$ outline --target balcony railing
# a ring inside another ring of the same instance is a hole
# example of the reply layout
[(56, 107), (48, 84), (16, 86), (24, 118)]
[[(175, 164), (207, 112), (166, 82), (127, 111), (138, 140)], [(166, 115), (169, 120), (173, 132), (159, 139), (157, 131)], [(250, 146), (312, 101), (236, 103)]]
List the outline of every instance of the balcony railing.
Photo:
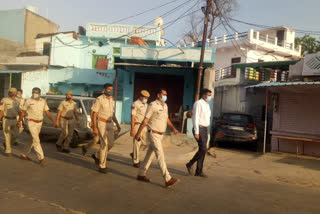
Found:
[(288, 43), (284, 41), (279, 41), (277, 37), (273, 37), (267, 34), (263, 34), (258, 31), (255, 31), (251, 29), (247, 32), (240, 33), (236, 33), (232, 35), (225, 35), (221, 37), (215, 37), (212, 42), (215, 45), (228, 42), (228, 41), (235, 40), (240, 40), (247, 39), (248, 41), (252, 41), (256, 40), (266, 43), (264, 44), (269, 46), (272, 45), (279, 47), (285, 48), (285, 49), (297, 52), (300, 56), (301, 50), (301, 45), (295, 46), (294, 47), (294, 43)]
[(225, 68), (223, 68), (216, 71), (215, 76), (215, 80), (217, 81), (225, 79), (236, 78), (236, 69), (231, 66)]

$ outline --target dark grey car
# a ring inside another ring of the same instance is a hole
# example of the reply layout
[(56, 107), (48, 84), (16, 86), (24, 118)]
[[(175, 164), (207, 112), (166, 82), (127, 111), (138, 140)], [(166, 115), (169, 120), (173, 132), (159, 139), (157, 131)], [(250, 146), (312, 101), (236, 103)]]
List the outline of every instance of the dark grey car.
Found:
[(239, 113), (224, 113), (215, 123), (212, 132), (212, 144), (215, 145), (219, 142), (226, 142), (247, 143), (251, 143), (255, 147), (258, 139), (257, 134), (257, 130), (255, 122), (252, 116), (247, 114)]

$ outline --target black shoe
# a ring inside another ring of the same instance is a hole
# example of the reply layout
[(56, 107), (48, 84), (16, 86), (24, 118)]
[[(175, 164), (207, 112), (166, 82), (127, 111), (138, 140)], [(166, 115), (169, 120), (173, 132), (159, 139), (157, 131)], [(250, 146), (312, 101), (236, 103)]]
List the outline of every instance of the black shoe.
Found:
[(56, 144), (57, 151), (61, 151), (60, 152), (62, 151), (62, 147), (61, 146)]
[(133, 167), (138, 168), (140, 167), (140, 162), (136, 164), (133, 164)]
[(95, 155), (96, 154), (92, 154), (91, 156), (94, 160), (96, 165), (99, 166), (100, 161), (99, 160)]
[(131, 159), (133, 159), (133, 153), (128, 154), (130, 155)]
[(84, 157), (87, 152), (87, 148), (86, 150), (85, 146), (80, 147), (82, 148), (82, 153)]
[(101, 173), (106, 174), (107, 173), (107, 169), (105, 168), (99, 168), (98, 172), (99, 171)]
[(203, 178), (207, 178), (209, 176), (205, 175), (202, 171), (202, 173), (196, 173), (195, 176), (198, 176)]
[(14, 146), (18, 146), (20, 144), (18, 142), (14, 142), (13, 144)]
[(62, 149), (61, 152), (64, 153), (70, 153), (70, 150), (66, 149)]
[(193, 166), (188, 166), (188, 164), (186, 164), (186, 167), (188, 171), (189, 175), (193, 175), (194, 173), (192, 167)]

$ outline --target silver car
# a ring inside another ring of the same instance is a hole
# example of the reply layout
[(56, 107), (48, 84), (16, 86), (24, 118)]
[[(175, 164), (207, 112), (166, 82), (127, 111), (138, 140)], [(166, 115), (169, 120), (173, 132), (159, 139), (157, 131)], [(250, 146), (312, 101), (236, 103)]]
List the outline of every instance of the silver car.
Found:
[[(72, 140), (70, 146), (74, 148), (78, 146), (79, 142), (88, 140), (92, 139), (91, 117), (90, 116), (91, 108), (94, 102), (95, 98), (78, 96), (73, 96), (73, 101), (77, 103), (79, 119), (80, 123), (80, 127), (76, 126), (74, 131)], [(51, 113), (54, 119), (56, 118), (58, 111), (58, 107), (61, 102), (65, 100), (65, 95), (45, 95), (41, 97), (46, 100), (49, 107)], [(51, 136), (59, 137), (61, 130), (60, 128), (55, 128), (52, 124), (50, 120), (45, 116), (40, 134), (41, 137)]]

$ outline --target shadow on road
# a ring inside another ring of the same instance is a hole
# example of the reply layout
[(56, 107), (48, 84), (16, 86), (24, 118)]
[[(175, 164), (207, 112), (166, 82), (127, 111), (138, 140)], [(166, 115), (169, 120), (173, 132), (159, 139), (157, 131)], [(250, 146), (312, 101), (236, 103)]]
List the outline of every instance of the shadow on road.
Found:
[(294, 157), (284, 157), (284, 158), (277, 160), (274, 162), (288, 164), (292, 165), (301, 166), (301, 167), (316, 170), (320, 170), (320, 160), (312, 159), (305, 159)]

